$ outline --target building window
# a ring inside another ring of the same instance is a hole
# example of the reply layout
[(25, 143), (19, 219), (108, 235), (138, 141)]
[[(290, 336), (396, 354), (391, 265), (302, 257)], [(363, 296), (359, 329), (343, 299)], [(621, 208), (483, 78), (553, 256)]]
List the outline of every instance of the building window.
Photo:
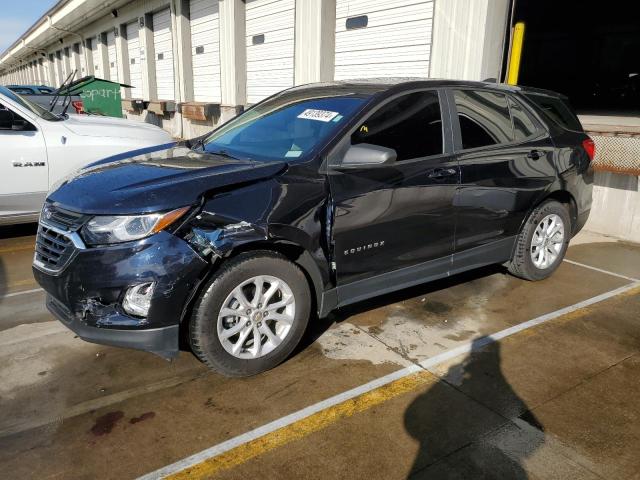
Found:
[(355, 29), (364, 28), (368, 26), (368, 15), (362, 15), (360, 16), (352, 17), (346, 19), (346, 29), (349, 30)]
[(265, 41), (265, 36), (264, 34), (260, 34), (258, 35), (254, 35), (252, 38), (252, 44), (254, 45), (263, 44)]

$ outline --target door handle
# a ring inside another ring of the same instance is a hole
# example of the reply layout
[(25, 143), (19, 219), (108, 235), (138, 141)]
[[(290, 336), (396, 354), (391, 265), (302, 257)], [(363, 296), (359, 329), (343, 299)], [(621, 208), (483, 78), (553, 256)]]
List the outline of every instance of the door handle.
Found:
[(532, 160), (537, 160), (542, 156), (542, 152), (541, 152), (537, 150), (532, 150), (527, 154), (527, 158), (534, 159)]
[(455, 175), (459, 172), (454, 168), (437, 168), (432, 170), (428, 173), (428, 177), (432, 179), (441, 179)]

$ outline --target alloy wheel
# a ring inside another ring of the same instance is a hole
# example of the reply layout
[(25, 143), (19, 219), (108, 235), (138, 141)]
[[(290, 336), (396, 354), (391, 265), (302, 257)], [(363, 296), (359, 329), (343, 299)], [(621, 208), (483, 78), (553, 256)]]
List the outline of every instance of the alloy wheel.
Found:
[(217, 331), (218, 337), (224, 349), (235, 357), (243, 359), (255, 359), (266, 355), (278, 347), (289, 333), (294, 321), (296, 308), (294, 295), (288, 284), (281, 279), (273, 276), (261, 275), (250, 278), (234, 288), (224, 301), (217, 320)]
[(544, 217), (537, 226), (532, 236), (530, 250), (531, 259), (536, 268), (544, 270), (548, 268), (556, 262), (562, 250), (565, 239), (565, 229), (563, 221), (561, 217), (555, 214), (551, 214)]

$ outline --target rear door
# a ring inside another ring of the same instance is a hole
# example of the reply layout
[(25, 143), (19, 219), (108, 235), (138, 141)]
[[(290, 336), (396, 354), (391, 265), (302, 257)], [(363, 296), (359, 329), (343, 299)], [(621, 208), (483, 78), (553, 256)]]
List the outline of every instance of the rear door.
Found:
[(470, 89), (454, 89), (449, 92), (450, 103), (454, 106), (454, 135), (461, 176), (461, 184), (455, 199), (455, 209), (458, 220), (456, 233), (454, 269), (467, 267), (471, 261), (479, 265), (500, 262), (510, 258), (513, 242), (527, 213), (535, 202), (554, 181), (556, 173), (553, 167), (553, 145), (548, 134), (526, 108), (511, 95), (501, 92)]
[(353, 133), (338, 150), (362, 143), (391, 148), (397, 152), (397, 161), (390, 165), (362, 168), (354, 170), (331, 171), (330, 178), (331, 193), (335, 207), (333, 237), (340, 302), (344, 303), (368, 296), (373, 292), (396, 289), (423, 281), (432, 276), (445, 276), (449, 268), (454, 244), (455, 222), (453, 202), (458, 182), (457, 162), (453, 153), (447, 109), (441, 107), (440, 92), (436, 90), (422, 90), (403, 94), (390, 100), (357, 126)]

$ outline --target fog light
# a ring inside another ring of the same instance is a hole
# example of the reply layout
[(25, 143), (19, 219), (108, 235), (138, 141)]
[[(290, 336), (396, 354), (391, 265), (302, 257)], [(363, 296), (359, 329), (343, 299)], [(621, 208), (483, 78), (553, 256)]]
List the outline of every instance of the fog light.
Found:
[(144, 283), (129, 288), (126, 293), (123, 302), (123, 308), (125, 312), (131, 315), (141, 317), (145, 317), (147, 316), (155, 284), (153, 283)]

